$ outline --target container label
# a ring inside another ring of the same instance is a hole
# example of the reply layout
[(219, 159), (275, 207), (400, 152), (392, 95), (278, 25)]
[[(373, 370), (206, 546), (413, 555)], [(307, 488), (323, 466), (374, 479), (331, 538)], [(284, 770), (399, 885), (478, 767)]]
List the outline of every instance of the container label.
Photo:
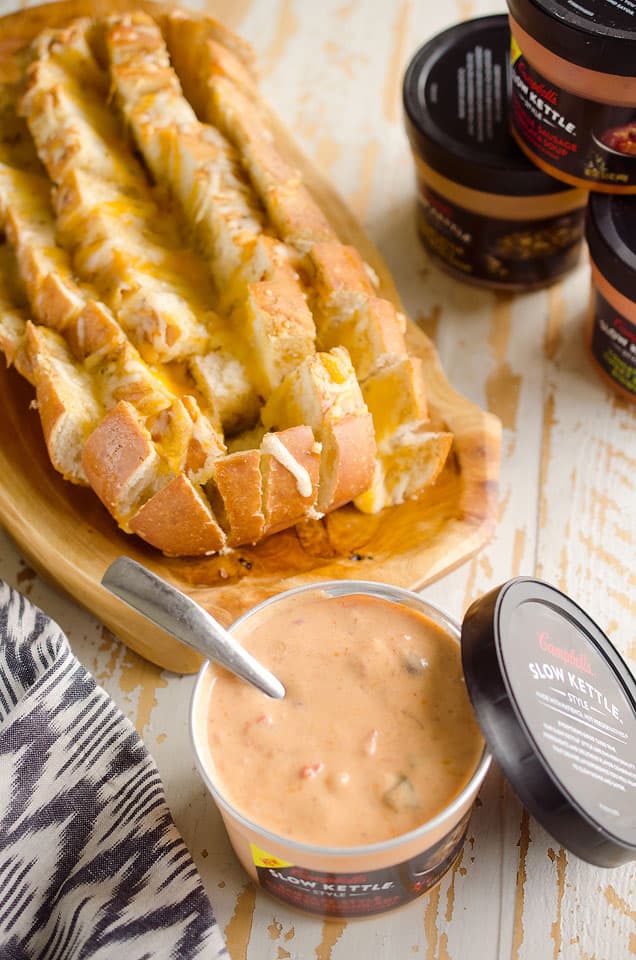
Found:
[(544, 603), (529, 600), (516, 607), (510, 618), (509, 635), (521, 639), (518, 644), (506, 644), (502, 652), (507, 679), (531, 738), (566, 792), (596, 823), (624, 841), (636, 844), (636, 707), (617, 675), (591, 639), (572, 624), (570, 620)]
[(591, 346), (594, 357), (604, 371), (616, 384), (636, 397), (636, 326), (616, 311), (602, 295), (596, 292), (596, 300), (595, 319), (593, 328)]
[(284, 861), (251, 844), (252, 857), (260, 886), (278, 899), (303, 911), (323, 916), (351, 918), (380, 914), (412, 901), (433, 887), (458, 857), (465, 837), (470, 813), (468, 813), (452, 831), (438, 843), (418, 856), (394, 866), (376, 870), (353, 873), (330, 873), (313, 870)]
[(425, 245), (431, 253), (452, 268), (470, 278), (505, 285), (537, 286), (554, 279), (577, 264), (584, 227), (584, 210), (577, 210), (558, 217), (535, 220), (506, 220), (476, 214), (450, 202), (432, 189), (420, 177), (418, 185), (418, 230)]
[(607, 184), (617, 188), (636, 186), (636, 108), (611, 106), (583, 98), (564, 90), (550, 81), (529, 64), (513, 36), (511, 43), (512, 93), (511, 109), (513, 129), (522, 143), (538, 158), (557, 170), (593, 184)]

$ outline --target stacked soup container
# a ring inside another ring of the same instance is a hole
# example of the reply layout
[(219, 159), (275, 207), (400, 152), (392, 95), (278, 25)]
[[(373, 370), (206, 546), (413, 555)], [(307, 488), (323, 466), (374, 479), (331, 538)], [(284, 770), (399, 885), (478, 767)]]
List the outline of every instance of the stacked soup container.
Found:
[(404, 107), (418, 180), (418, 232), (431, 257), (445, 270), (466, 281), (502, 290), (531, 290), (553, 282), (578, 264), (584, 234), (589, 246), (593, 285), (590, 330), (591, 352), (598, 369), (615, 390), (632, 400), (636, 399), (636, 198), (636, 131), (636, 3), (605, 0), (508, 0), (509, 15), (488, 16), (459, 24), (431, 39), (413, 57), (404, 79)]

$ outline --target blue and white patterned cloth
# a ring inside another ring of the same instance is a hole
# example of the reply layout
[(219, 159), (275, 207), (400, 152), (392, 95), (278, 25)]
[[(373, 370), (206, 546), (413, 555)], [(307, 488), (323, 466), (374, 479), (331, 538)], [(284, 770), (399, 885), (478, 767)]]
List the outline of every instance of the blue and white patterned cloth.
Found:
[(20, 594), (0, 582), (0, 960), (209, 960), (228, 957), (198, 873), (171, 817), (157, 768), (130, 722), (74, 656), (61, 629)]

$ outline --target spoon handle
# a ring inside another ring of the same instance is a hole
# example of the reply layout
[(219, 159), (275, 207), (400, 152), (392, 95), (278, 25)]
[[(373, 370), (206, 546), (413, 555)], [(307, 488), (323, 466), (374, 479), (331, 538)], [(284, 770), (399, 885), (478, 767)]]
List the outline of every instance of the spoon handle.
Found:
[(104, 587), (147, 618), (184, 643), (253, 685), (272, 698), (280, 699), (286, 694), (281, 682), (245, 650), (226, 629), (201, 607), (183, 593), (152, 572), (128, 557), (120, 557), (107, 568), (101, 582)]

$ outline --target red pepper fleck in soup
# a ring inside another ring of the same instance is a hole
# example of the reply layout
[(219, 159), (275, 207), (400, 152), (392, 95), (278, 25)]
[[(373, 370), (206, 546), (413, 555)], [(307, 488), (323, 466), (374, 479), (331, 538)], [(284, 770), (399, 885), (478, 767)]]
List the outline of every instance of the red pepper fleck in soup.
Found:
[(376, 597), (353, 595), (308, 599), (301, 617), (290, 618), (273, 605), (269, 617), (236, 633), (243, 644), (284, 682), (287, 693), (282, 701), (266, 701), (261, 693), (218, 668), (209, 701), (208, 738), (217, 787), (234, 808), (253, 822), (281, 836), (313, 844), (351, 847), (384, 841), (414, 829), (445, 809), (470, 781), (483, 753), (483, 741), (466, 692), (458, 642), (420, 612)]

